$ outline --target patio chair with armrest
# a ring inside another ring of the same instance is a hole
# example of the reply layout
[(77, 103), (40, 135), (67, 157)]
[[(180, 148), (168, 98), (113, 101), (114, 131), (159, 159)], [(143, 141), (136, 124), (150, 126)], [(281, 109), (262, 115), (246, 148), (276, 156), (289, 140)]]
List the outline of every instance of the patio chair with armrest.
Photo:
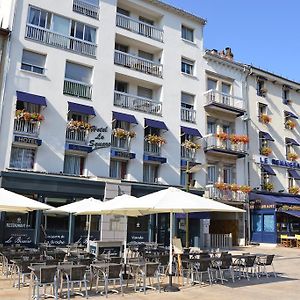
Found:
[[(151, 279), (156, 278), (157, 280), (158, 288), (159, 292), (161, 291), (160, 286), (159, 264), (160, 263), (146, 263), (143, 269), (143, 270), (140, 271), (139, 275), (141, 278), (143, 282), (143, 289), (145, 295), (146, 293), (146, 289), (148, 288), (153, 289), (157, 290), (156, 289), (153, 285), (153, 282), (151, 285)], [(149, 285), (146, 284), (147, 277), (149, 280)]]
[(277, 277), (273, 263), (273, 258), (274, 260), (275, 255), (267, 255), (265, 256), (257, 257), (257, 261), (256, 263), (258, 267), (258, 272), (261, 274), (260, 270), (262, 266), (263, 270), (262, 273), (266, 275), (268, 277), (269, 274), (268, 273), (266, 268), (267, 266), (271, 266), (273, 270), (273, 273), (274, 277)]
[[(231, 254), (225, 254), (219, 258), (221, 259), (213, 262), (212, 263), (212, 270), (215, 270), (216, 279), (220, 279), (222, 284), (225, 282), (223, 281), (228, 281), (224, 278), (224, 274), (226, 271), (230, 272), (231, 278), (232, 278), (232, 282), (235, 282), (234, 273), (233, 263)], [(218, 274), (219, 272), (219, 276), (218, 278)]]
[[(109, 282), (112, 281), (115, 288), (116, 281), (119, 281), (122, 296), (124, 296), (123, 289), (123, 279), (122, 268), (122, 264), (115, 264), (113, 265), (109, 265), (107, 270), (104, 275), (104, 284), (105, 296), (108, 297), (108, 294)], [(114, 289), (113, 288), (112, 292), (118, 293), (118, 291)]]
[(212, 277), (210, 265), (210, 260), (206, 259), (208, 258), (207, 256), (205, 260), (204, 258), (200, 263), (195, 264), (192, 271), (193, 273), (194, 282), (197, 282), (201, 284), (203, 283), (203, 274), (207, 274), (208, 280), (210, 285), (212, 285)]
[(258, 280), (258, 274), (256, 260), (256, 255), (247, 255), (243, 257), (238, 259), (237, 260), (234, 264), (238, 269), (239, 273), (239, 279), (242, 276), (250, 280), (249, 276), (249, 272), (250, 270), (253, 275), (253, 271), (256, 275), (256, 276)]
[[(67, 281), (67, 288), (68, 298), (69, 300), (72, 293), (72, 295), (77, 294), (82, 296), (86, 295), (84, 296), (88, 299), (87, 279), (86, 272), (86, 266), (77, 265), (79, 266), (74, 265), (70, 270), (70, 271), (65, 273), (65, 274)], [(79, 291), (74, 291), (74, 284), (79, 284)], [(85, 292), (84, 294), (81, 291), (82, 287), (82, 283), (84, 284)]]

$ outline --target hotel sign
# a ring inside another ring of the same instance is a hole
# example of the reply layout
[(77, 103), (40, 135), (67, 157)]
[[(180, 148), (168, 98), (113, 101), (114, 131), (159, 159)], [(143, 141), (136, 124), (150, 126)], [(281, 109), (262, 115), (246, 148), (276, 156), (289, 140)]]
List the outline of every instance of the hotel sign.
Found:
[(267, 157), (263, 156), (254, 156), (254, 160), (256, 163), (263, 164), (278, 166), (278, 167), (293, 168), (300, 169), (300, 163), (291, 161), (281, 160)]
[[(108, 134), (108, 126), (104, 127), (97, 127), (93, 126), (90, 134), (95, 133), (96, 135), (94, 138), (89, 141), (88, 146), (89, 146), (93, 149), (91, 151), (97, 150), (98, 149), (107, 148), (111, 146), (111, 142), (110, 141), (111, 136), (112, 135)], [(109, 140), (108, 142), (107, 140), (107, 135)]]
[(20, 143), (24, 143), (34, 145), (36, 146), (40, 146), (42, 144), (42, 140), (41, 139), (37, 139), (28, 137), (20, 136), (14, 136), (14, 141)]

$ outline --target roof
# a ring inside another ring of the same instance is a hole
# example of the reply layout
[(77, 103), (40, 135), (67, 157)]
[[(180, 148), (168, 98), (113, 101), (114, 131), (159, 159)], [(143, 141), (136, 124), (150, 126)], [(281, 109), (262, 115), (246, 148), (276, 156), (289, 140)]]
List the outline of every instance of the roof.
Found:
[(203, 25), (207, 24), (207, 20), (200, 17), (184, 10), (173, 6), (159, 0), (144, 0), (142, 1), (148, 2), (159, 7), (169, 11), (171, 12), (188, 18)]

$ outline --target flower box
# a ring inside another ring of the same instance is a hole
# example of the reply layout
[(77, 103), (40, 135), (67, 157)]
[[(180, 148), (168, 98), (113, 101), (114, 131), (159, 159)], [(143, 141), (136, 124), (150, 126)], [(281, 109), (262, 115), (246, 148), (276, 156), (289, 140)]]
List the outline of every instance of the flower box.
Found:
[(128, 131), (122, 128), (116, 128), (112, 130), (113, 137), (114, 136), (118, 138), (124, 138), (122, 139), (129, 138), (133, 138), (137, 135), (136, 134), (134, 131)]
[(222, 190), (227, 190), (229, 186), (228, 185), (228, 184), (221, 182), (216, 182), (218, 183), (214, 183), (216, 184), (214, 185), (217, 189)]
[(298, 155), (295, 153), (290, 152), (290, 154), (289, 152), (287, 156), (288, 160), (295, 161), (298, 159)]
[(262, 147), (261, 150), (261, 154), (266, 156), (270, 156), (268, 155), (272, 154), (272, 149), (269, 147)]
[(199, 150), (201, 147), (202, 146), (189, 140), (185, 140), (183, 144), (181, 145), (187, 149), (194, 150)]
[(288, 119), (285, 123), (286, 128), (292, 130), (296, 127), (296, 123), (293, 121), (289, 119), (289, 121)]
[(261, 114), (259, 118), (261, 122), (265, 124), (269, 124), (271, 121), (272, 120), (271, 117), (266, 114)]
[(293, 186), (288, 189), (289, 193), (294, 194), (294, 195), (299, 193), (300, 190), (299, 187), (295, 186)]
[(268, 191), (272, 191), (274, 187), (275, 186), (271, 183), (267, 183), (263, 185), (263, 189)]
[(228, 134), (223, 132), (219, 132), (221, 133), (217, 133), (216, 136), (217, 138), (223, 141), (227, 140), (228, 138)]
[(22, 109), (24, 110), (16, 110), (15, 117), (19, 120), (23, 120), (33, 122), (40, 122), (44, 120), (44, 116), (42, 114), (36, 113), (31, 113)]
[(246, 185), (242, 185), (241, 187), (240, 185), (240, 191), (244, 193), (249, 193), (253, 190), (252, 189), (251, 187)]
[(151, 144), (155, 144), (160, 145), (166, 144), (166, 140), (162, 137), (154, 134), (149, 134), (145, 137), (145, 141), (146, 141)]
[(72, 130), (85, 130), (89, 131), (91, 130), (93, 126), (90, 124), (86, 122), (82, 121), (78, 121), (70, 120), (67, 125), (67, 129)]

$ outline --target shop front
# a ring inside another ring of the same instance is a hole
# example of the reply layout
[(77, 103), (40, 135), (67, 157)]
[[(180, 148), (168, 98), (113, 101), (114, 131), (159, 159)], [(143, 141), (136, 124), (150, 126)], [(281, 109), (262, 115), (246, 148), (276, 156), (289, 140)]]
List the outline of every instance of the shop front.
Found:
[(289, 195), (284, 195), (277, 193), (250, 193), (251, 226), (251, 242), (258, 243), (274, 243), (272, 244), (280, 243), (280, 235), (285, 234), (291, 235), (300, 234), (300, 197)]

